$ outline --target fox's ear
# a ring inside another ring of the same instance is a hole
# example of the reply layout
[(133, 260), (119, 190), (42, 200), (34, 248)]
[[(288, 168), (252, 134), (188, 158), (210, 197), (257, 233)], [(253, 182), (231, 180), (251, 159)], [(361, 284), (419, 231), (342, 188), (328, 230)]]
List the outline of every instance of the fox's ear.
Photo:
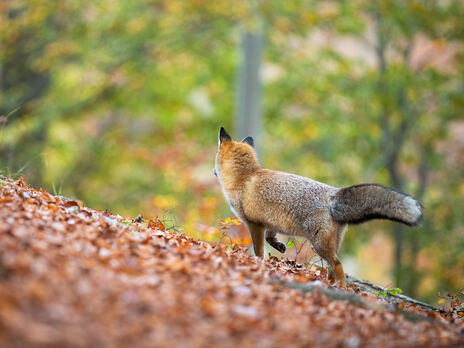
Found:
[(231, 141), (232, 139), (229, 134), (228, 134), (224, 128), (224, 127), (221, 126), (220, 128), (219, 135), (219, 143), (222, 143), (224, 141)]
[(250, 136), (248, 136), (241, 141), (244, 143), (246, 143), (253, 147), (254, 147), (254, 141), (252, 137)]

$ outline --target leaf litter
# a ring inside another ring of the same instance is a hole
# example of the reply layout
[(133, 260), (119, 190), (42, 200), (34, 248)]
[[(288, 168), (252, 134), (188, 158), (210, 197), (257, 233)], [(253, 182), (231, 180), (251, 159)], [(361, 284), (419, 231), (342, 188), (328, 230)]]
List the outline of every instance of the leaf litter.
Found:
[[(426, 313), (415, 308), (408, 309), (432, 317), (433, 321), (410, 322), (394, 310), (377, 310), (342, 301), (331, 300), (319, 291), (305, 292), (284, 286), (283, 282), (307, 283), (327, 288), (330, 284), (317, 272), (288, 261), (272, 257), (264, 261), (246, 253), (246, 248), (198, 241), (184, 235), (167, 231), (161, 221), (145, 221), (140, 216), (133, 220), (88, 208), (78, 202), (30, 188), (24, 180), (13, 181), (3, 177), (0, 192), (0, 346), (115, 347), (132, 345), (138, 347), (289, 347), (304, 346), (345, 347), (379, 346), (384, 347), (447, 346), (464, 345), (464, 324), (461, 317)], [(369, 301), (383, 302), (372, 295), (359, 294)]]

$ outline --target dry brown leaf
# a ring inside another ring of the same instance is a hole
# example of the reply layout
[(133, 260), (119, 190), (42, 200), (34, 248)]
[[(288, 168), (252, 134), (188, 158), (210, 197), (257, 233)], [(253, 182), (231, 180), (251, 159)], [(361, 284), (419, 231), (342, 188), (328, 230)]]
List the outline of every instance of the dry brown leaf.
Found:
[[(456, 346), (464, 344), (462, 311), (452, 309), (444, 316), (437, 313), (425, 312), (410, 306), (405, 309), (433, 318), (437, 323), (412, 323), (394, 311), (381, 312), (340, 301), (331, 301), (319, 292), (305, 293), (269, 282), (273, 279), (305, 283), (317, 280), (319, 286), (328, 286), (325, 269), (317, 268), (313, 271), (295, 263), (273, 257), (264, 261), (246, 254), (246, 247), (212, 244), (192, 239), (180, 233), (169, 233), (159, 219), (145, 223), (135, 220), (132, 224), (124, 224), (128, 219), (80, 206), (78, 202), (55, 197), (43, 190), (30, 189), (23, 179), (14, 182), (4, 179), (0, 192), (0, 256), (0, 346), (120, 346), (257, 347), (315, 346), (334, 347), (379, 346), (383, 347), (414, 346)], [(376, 296), (364, 296), (377, 301)]]

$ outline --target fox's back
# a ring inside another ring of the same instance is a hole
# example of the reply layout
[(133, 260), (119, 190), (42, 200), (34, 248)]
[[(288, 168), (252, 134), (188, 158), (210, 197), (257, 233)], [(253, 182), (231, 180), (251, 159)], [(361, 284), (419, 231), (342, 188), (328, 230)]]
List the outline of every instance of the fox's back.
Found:
[(245, 184), (244, 201), (244, 213), (252, 220), (289, 234), (300, 234), (302, 230), (313, 230), (322, 223), (328, 222), (331, 218), (329, 206), (332, 198), (336, 193), (338, 189), (323, 183), (307, 178), (292, 174), (264, 169), (262, 169)]

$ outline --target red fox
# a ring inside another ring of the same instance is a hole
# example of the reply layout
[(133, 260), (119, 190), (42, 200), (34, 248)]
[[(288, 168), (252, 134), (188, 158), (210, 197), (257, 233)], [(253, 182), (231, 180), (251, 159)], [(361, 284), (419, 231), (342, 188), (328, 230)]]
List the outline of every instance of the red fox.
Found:
[(218, 177), (223, 193), (233, 213), (247, 225), (251, 235), (255, 254), (260, 257), (264, 257), (264, 242), (265, 238), (271, 246), (281, 252), (285, 252), (286, 246), (276, 238), (277, 233), (302, 236), (309, 239), (317, 253), (328, 262), (332, 269), (330, 276), (331, 280), (338, 280), (343, 288), (346, 288), (343, 268), (337, 256), (348, 224), (356, 224), (373, 219), (388, 219), (412, 226), (420, 225), (422, 218), (422, 205), (409, 195), (378, 184), (364, 184), (341, 188), (336, 188), (314, 180), (292, 174), (266, 169), (260, 165), (254, 147), (253, 139), (249, 136), (239, 142), (232, 139), (222, 126), (219, 132), (219, 144), (215, 162), (214, 174)]

